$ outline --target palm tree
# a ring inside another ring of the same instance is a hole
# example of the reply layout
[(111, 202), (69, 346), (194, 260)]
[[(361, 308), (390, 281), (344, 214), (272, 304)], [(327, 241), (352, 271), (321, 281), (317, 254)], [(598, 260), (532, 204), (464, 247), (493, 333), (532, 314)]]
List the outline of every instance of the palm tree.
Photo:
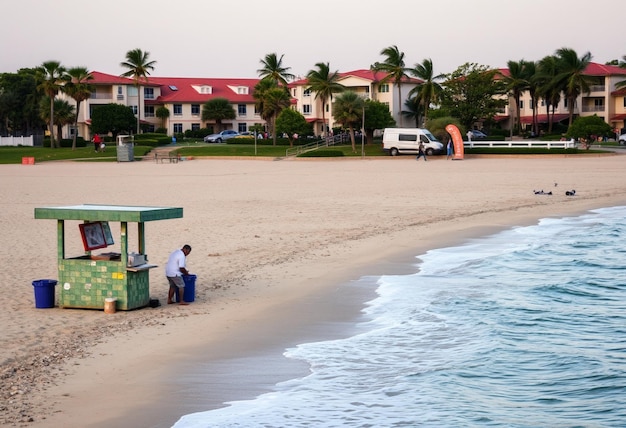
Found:
[(282, 62), (284, 55), (281, 55), (279, 59), (276, 53), (271, 53), (266, 55), (264, 59), (260, 60), (260, 62), (263, 66), (262, 68), (257, 70), (257, 72), (262, 79), (270, 79), (278, 85), (287, 86), (289, 80), (296, 78), (293, 74), (289, 73), (290, 67), (284, 67)]
[(142, 81), (147, 82), (150, 71), (154, 70), (155, 61), (148, 61), (149, 57), (149, 52), (144, 52), (140, 49), (134, 49), (126, 52), (126, 61), (120, 63), (121, 66), (129, 70), (121, 75), (123, 77), (130, 77), (134, 80), (138, 98), (137, 113), (137, 135), (140, 131), (140, 111), (141, 101), (140, 84)]
[[(86, 67), (74, 67), (69, 69), (64, 77), (66, 81), (62, 91), (75, 100), (76, 104), (76, 110), (74, 128), (77, 131), (77, 126), (81, 102), (89, 98), (93, 90), (93, 86), (88, 82), (94, 78)], [(72, 146), (72, 150), (76, 150), (76, 142), (77, 132), (74, 131)]]
[(381, 80), (381, 83), (392, 81), (397, 86), (398, 94), (398, 114), (400, 118), (400, 127), (402, 127), (402, 117), (401, 113), (402, 109), (402, 105), (401, 84), (404, 79), (408, 78), (408, 71), (404, 61), (404, 53), (399, 51), (398, 47), (394, 45), (383, 49), (380, 53), (386, 57), (384, 62), (377, 62), (371, 66), (371, 69), (376, 72), (382, 71), (388, 74)]
[(236, 113), (233, 107), (226, 98), (215, 98), (208, 101), (203, 105), (202, 112), (202, 121), (215, 121), (216, 125), (216, 133), (222, 131), (222, 120), (234, 120), (236, 117)]
[(518, 133), (521, 133), (520, 106), (520, 100), (522, 93), (529, 89), (530, 84), (528, 75), (525, 67), (527, 62), (523, 60), (518, 61), (508, 61), (507, 65), (509, 72), (508, 76), (503, 75), (503, 79), (505, 83), (507, 91), (513, 96), (515, 103), (517, 126)]
[[(626, 55), (623, 55), (621, 61), (619, 61), (619, 67), (622, 68), (626, 68)], [(616, 88), (620, 89), (622, 88), (626, 88), (626, 80), (623, 80), (623, 81), (616, 83)]]
[(337, 96), (335, 103), (333, 105), (333, 114), (336, 121), (349, 129), (353, 153), (356, 152), (356, 146), (354, 132), (354, 127), (359, 124), (363, 116), (363, 112), (365, 107), (365, 102), (363, 98), (359, 96), (356, 92), (349, 90)]
[(428, 113), (431, 103), (433, 102), (437, 103), (443, 91), (442, 86), (436, 81), (442, 79), (446, 76), (444, 74), (434, 75), (433, 65), (431, 59), (424, 59), (421, 64), (415, 64), (414, 68), (409, 69), (409, 73), (423, 81), (409, 92), (408, 96), (415, 94), (423, 106), (424, 118), (425, 123), (428, 119)]
[(57, 61), (46, 61), (38, 69), (38, 74), (40, 82), (38, 88), (44, 92), (48, 96), (50, 104), (49, 126), (51, 142), (51, 148), (60, 147), (60, 143), (55, 145), (54, 130), (54, 100), (62, 85), (62, 79), (66, 69)]
[(568, 102), (569, 118), (569, 127), (573, 122), (573, 113), (576, 100), (581, 93), (590, 93), (590, 78), (584, 74), (585, 71), (592, 59), (592, 55), (588, 52), (579, 58), (577, 54), (573, 49), (567, 48), (561, 48), (556, 51), (560, 72), (555, 78), (555, 83), (564, 93)]
[[(56, 130), (57, 136), (57, 140), (59, 147), (62, 139), (62, 130), (63, 126), (74, 123), (76, 115), (74, 107), (67, 100), (56, 99), (53, 101), (54, 109), (54, 116), (53, 120), (55, 128), (54, 127), (51, 136)], [(49, 100), (47, 96), (41, 99), (40, 111), (40, 115), (43, 120), (48, 121), (50, 120)]]
[(162, 123), (162, 128), (166, 128), (166, 119), (170, 117), (170, 112), (168, 108), (164, 106), (160, 106), (156, 109), (155, 113), (156, 117), (161, 119)]
[(255, 108), (268, 125), (273, 138), (273, 145), (277, 144), (277, 135), (275, 131), (275, 123), (276, 119), (282, 110), (290, 106), (290, 96), (286, 86), (279, 86), (277, 82), (269, 78), (264, 78), (259, 81), (255, 87), (253, 96), (256, 101)]
[(264, 116), (270, 117), (270, 127), (273, 138), (273, 145), (277, 145), (276, 120), (282, 111), (290, 106), (290, 98), (289, 93), (286, 87), (275, 87), (266, 91), (264, 95)]
[(321, 62), (314, 65), (318, 68), (310, 70), (307, 74), (307, 79), (310, 86), (306, 89), (315, 92), (315, 99), (319, 98), (322, 104), (323, 137), (327, 136), (328, 129), (325, 118), (326, 102), (329, 100), (332, 104), (333, 93), (339, 93), (344, 91), (345, 87), (338, 81), (341, 76), (339, 75), (338, 71), (330, 72), (329, 63), (323, 63)]
[(526, 75), (529, 82), (528, 91), (531, 99), (532, 117), (532, 129), (534, 134), (537, 135), (539, 134), (537, 119), (538, 104), (540, 88), (535, 76), (537, 72), (536, 65), (535, 61), (527, 61), (524, 65), (524, 74)]
[(270, 117), (266, 116), (266, 112), (264, 108), (265, 100), (265, 95), (268, 90), (277, 87), (277, 84), (273, 81), (269, 79), (262, 79), (255, 85), (253, 95), (254, 99), (256, 100), (255, 107), (256, 112), (260, 112), (259, 113), (262, 119), (269, 123)]
[(538, 82), (540, 94), (546, 102), (546, 110), (548, 121), (548, 133), (552, 132), (554, 112), (560, 101), (561, 97), (561, 92), (555, 84), (555, 78), (558, 73), (558, 59), (553, 55), (545, 57), (538, 62), (537, 69), (537, 73), (534, 78)]
[(407, 118), (414, 120), (416, 128), (419, 128), (420, 121), (422, 113), (422, 107), (421, 102), (418, 96), (414, 96), (407, 99), (404, 104), (405, 109), (402, 111), (402, 115)]

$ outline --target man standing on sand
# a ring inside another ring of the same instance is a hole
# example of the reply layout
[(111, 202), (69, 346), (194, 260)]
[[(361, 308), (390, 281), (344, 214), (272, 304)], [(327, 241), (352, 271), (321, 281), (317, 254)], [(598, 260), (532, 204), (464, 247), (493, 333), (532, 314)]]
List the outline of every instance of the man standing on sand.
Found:
[(174, 303), (174, 299), (177, 289), (178, 291), (180, 305), (188, 305), (188, 303), (184, 301), (184, 292), (185, 284), (182, 275), (189, 275), (189, 273), (185, 266), (187, 257), (191, 251), (191, 247), (186, 244), (182, 248), (174, 251), (169, 256), (165, 269), (166, 276), (169, 284), (168, 298), (167, 303), (170, 304)]

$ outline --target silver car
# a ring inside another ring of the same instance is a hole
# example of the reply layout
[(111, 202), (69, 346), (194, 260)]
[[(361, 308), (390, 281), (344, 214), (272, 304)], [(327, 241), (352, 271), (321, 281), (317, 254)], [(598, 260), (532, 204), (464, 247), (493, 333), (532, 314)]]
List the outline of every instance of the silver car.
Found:
[(237, 131), (231, 130), (224, 130), (219, 133), (215, 134), (208, 135), (204, 137), (204, 142), (213, 143), (221, 143), (229, 139), (240, 135)]

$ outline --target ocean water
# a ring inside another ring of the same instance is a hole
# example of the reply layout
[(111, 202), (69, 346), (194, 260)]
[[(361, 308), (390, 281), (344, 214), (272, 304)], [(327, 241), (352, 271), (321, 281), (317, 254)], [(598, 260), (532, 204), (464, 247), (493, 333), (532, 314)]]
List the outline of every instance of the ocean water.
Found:
[(251, 400), (232, 402), (225, 408), (183, 416), (176, 424), (176, 428), (221, 427), (625, 427), (626, 421), (626, 206), (596, 210), (578, 217), (542, 220), (535, 226), (515, 228), (456, 247), (432, 250), (416, 258), (416, 274), (376, 277), (378, 297), (366, 305), (364, 321), (355, 336), (339, 340), (302, 344), (285, 352), (286, 357), (305, 360), (311, 367), (311, 375), (277, 384), (273, 391)]

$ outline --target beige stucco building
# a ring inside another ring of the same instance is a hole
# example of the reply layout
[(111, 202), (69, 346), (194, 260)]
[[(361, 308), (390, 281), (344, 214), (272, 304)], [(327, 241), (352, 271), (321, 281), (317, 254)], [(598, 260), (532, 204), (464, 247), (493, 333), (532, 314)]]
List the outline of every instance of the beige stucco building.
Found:
[[(81, 104), (78, 121), (78, 135), (88, 138), (92, 135), (89, 129), (93, 109), (108, 103), (117, 103), (131, 107), (136, 115), (139, 109), (141, 124), (150, 131), (164, 127), (169, 135), (214, 126), (213, 122), (202, 121), (202, 105), (212, 98), (227, 98), (236, 112), (236, 119), (223, 122), (222, 128), (245, 132), (256, 124), (266, 125), (256, 110), (253, 90), (260, 79), (151, 77), (139, 87), (141, 99), (132, 79), (93, 71), (94, 79), (90, 82), (95, 88), (90, 98)], [(616, 83), (626, 80), (626, 69), (613, 66), (591, 63), (586, 72), (593, 80), (590, 92), (579, 95), (574, 107), (574, 117), (597, 114), (621, 133), (626, 121), (626, 89), (617, 90)], [(421, 82), (417, 79), (404, 79), (400, 86), (400, 96), (393, 81), (384, 82), (385, 73), (362, 69), (340, 73), (339, 83), (367, 99), (375, 100), (387, 105), (398, 127), (412, 126), (408, 119), (401, 117), (401, 111), (410, 91)], [(307, 121), (312, 123), (315, 135), (323, 135), (324, 123), (331, 129), (335, 126), (332, 109), (332, 100), (327, 100), (326, 105), (308, 89), (307, 79), (299, 79), (288, 84), (292, 102), (292, 108), (303, 114)], [(496, 118), (505, 129), (509, 129), (515, 121), (514, 99), (509, 96), (509, 103)], [(532, 106), (529, 93), (524, 93), (520, 101), (520, 118), (523, 125), (528, 126), (532, 123)], [(567, 121), (569, 116), (566, 98), (562, 97), (554, 112), (554, 121)], [(540, 99), (537, 112), (539, 124), (548, 121), (544, 101)], [(169, 110), (169, 118), (158, 118), (156, 112), (161, 105)], [(64, 131), (64, 137), (70, 137), (73, 131), (67, 126)], [(61, 93), (59, 96), (74, 104), (74, 100)]]

